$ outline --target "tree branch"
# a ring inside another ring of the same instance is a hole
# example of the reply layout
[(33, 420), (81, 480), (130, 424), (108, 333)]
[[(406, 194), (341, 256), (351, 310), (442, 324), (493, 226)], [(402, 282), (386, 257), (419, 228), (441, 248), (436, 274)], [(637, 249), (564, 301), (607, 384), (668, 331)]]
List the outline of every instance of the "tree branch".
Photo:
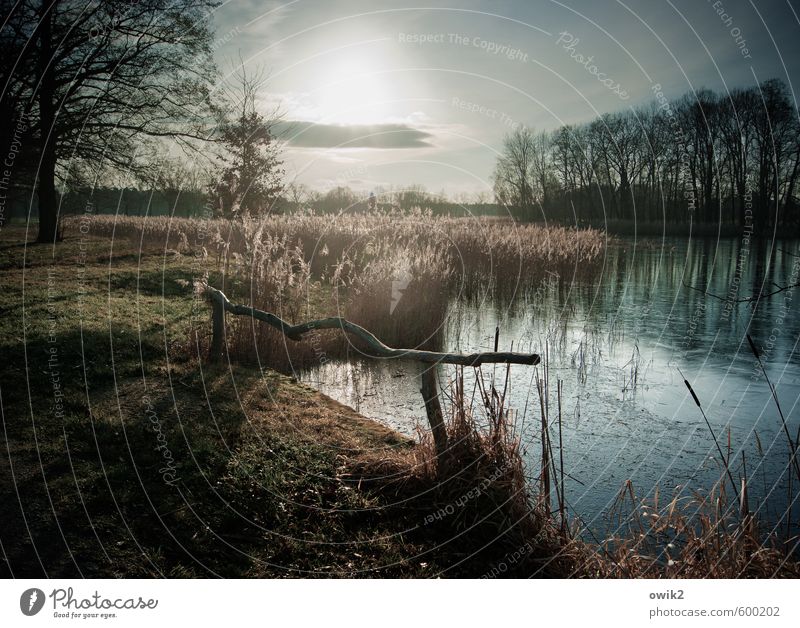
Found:
[(400, 349), (388, 347), (366, 329), (341, 317), (333, 317), (310, 321), (295, 325), (289, 324), (274, 314), (243, 305), (231, 303), (223, 292), (205, 284), (203, 290), (211, 301), (222, 305), (223, 310), (236, 315), (249, 316), (268, 324), (280, 331), (291, 340), (300, 341), (304, 335), (312, 331), (326, 329), (340, 329), (363, 340), (376, 357), (412, 359), (427, 363), (443, 363), (477, 367), (485, 363), (500, 363), (536, 365), (541, 361), (539, 355), (508, 352), (488, 352), (468, 354), (447, 353), (409, 349)]

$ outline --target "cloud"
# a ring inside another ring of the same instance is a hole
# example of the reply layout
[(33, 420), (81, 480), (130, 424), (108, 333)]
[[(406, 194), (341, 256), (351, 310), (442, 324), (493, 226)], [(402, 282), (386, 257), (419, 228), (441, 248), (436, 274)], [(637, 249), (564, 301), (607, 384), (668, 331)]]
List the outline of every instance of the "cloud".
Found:
[(406, 124), (394, 123), (387, 123), (363, 125), (350, 125), (320, 124), (308, 121), (283, 121), (276, 130), (292, 147), (313, 148), (363, 148), (386, 149), (424, 148), (433, 146), (427, 141), (433, 137), (430, 133), (417, 129)]

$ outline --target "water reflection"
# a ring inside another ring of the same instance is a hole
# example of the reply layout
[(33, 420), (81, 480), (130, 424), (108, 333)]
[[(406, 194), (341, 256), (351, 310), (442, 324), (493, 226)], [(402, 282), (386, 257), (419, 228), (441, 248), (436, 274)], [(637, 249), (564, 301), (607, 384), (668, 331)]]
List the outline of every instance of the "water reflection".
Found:
[[(746, 462), (751, 506), (766, 520), (778, 525), (787, 506), (789, 447), (769, 388), (746, 342), (748, 332), (761, 347), (765, 364), (793, 436), (799, 427), (800, 367), (796, 350), (800, 324), (794, 290), (787, 290), (754, 304), (729, 304), (725, 297), (744, 298), (798, 281), (800, 249), (795, 241), (773, 246), (739, 240), (670, 240), (650, 245), (623, 240), (609, 247), (601, 273), (593, 283), (543, 281), (510, 299), (480, 297), (474, 300), (454, 299), (450, 305), (445, 338), (447, 350), (492, 350), (495, 326), (500, 325), (500, 348), (546, 353), (552, 405), (557, 378), (564, 381), (563, 404), (564, 458), (569, 474), (566, 497), (572, 508), (597, 536), (608, 533), (606, 517), (622, 484), (629, 479), (642, 497), (659, 487), (661, 495), (707, 489), (720, 477), (719, 457), (708, 430), (685, 387), (679, 369), (693, 385), (713, 428), (726, 448), (730, 431), (730, 461), (735, 474)], [(323, 392), (409, 435), (424, 416), (417, 365), (391, 361), (350, 364), (329, 364), (303, 376)], [(509, 379), (511, 405), (516, 411), (516, 428), (528, 453), (530, 475), (537, 474), (539, 444), (539, 405), (534, 378), (543, 368), (514, 366)], [(445, 389), (452, 372), (442, 368), (439, 378)], [(793, 521), (800, 519), (800, 506), (794, 503)], [(506, 368), (498, 365), (494, 370), (499, 378)], [(465, 373), (469, 383), (475, 375)]]

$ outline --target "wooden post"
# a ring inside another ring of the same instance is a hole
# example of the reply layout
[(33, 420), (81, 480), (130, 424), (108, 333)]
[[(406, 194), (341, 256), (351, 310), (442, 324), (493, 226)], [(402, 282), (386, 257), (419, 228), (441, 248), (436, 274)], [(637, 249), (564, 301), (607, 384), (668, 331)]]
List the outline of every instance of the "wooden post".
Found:
[(446, 452), (448, 445), (446, 428), (444, 423), (442, 411), (438, 395), (438, 389), (436, 381), (435, 365), (424, 370), (422, 374), (422, 386), (421, 391), (425, 405), (427, 417), (432, 431), (437, 453), (437, 458), (442, 456)]
[(212, 339), (209, 354), (209, 361), (216, 362), (220, 360), (224, 354), (225, 340), (225, 309), (223, 301), (217, 298), (211, 298), (212, 312)]

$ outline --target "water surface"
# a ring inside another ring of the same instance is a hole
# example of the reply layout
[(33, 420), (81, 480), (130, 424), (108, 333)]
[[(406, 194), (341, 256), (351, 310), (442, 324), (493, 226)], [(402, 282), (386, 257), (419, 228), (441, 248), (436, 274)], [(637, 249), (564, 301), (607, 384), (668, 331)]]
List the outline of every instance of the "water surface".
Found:
[[(500, 348), (541, 353), (548, 366), (550, 415), (557, 418), (557, 380), (563, 380), (562, 417), (567, 502), (596, 537), (612, 531), (608, 514), (621, 487), (630, 479), (639, 496), (651, 495), (658, 485), (661, 496), (707, 490), (720, 478), (719, 454), (704, 419), (685, 387), (681, 373), (690, 381), (727, 456), (729, 430), (731, 466), (738, 477), (746, 464), (751, 505), (770, 525), (786, 524), (789, 449), (772, 393), (745, 339), (748, 332), (758, 344), (792, 436), (798, 435), (800, 382), (798, 294), (789, 289), (752, 304), (733, 304), (725, 298), (742, 298), (798, 282), (800, 242), (750, 243), (743, 239), (638, 241), (623, 239), (610, 245), (594, 282), (540, 280), (506, 299), (484, 295), (476, 300), (452, 298), (445, 331), (445, 349), (464, 352), (493, 350), (495, 326), (500, 327)], [(419, 365), (391, 360), (329, 364), (302, 374), (303, 379), (330, 396), (408, 435), (425, 416), (419, 389)], [(540, 404), (534, 378), (544, 376), (544, 367), (513, 366), (508, 381), (512, 416), (526, 453), (529, 475), (537, 476), (540, 450)], [(505, 366), (483, 368), (483, 376), (504, 385)], [(444, 391), (453, 374), (452, 367), (442, 367), (438, 373)], [(793, 521), (800, 519), (800, 507), (793, 503)], [(474, 382), (474, 372), (466, 370), (467, 383)]]

